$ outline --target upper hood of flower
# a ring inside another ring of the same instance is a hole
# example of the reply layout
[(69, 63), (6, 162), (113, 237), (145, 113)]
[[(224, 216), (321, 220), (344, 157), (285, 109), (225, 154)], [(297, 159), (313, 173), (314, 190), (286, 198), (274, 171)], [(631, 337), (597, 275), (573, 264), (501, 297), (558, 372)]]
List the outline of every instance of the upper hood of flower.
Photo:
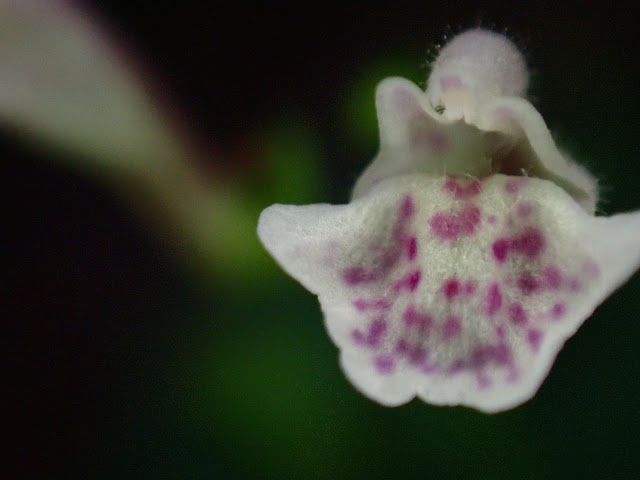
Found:
[(503, 36), (486, 30), (471, 30), (457, 37), (443, 49), (435, 63), (425, 92), (410, 81), (400, 78), (389, 78), (381, 82), (376, 91), (376, 102), (380, 133), (380, 152), (356, 183), (352, 198), (361, 196), (380, 180), (397, 175), (418, 172), (439, 175), (461, 175), (479, 178), (498, 173), (547, 179), (566, 190), (587, 212), (594, 213), (597, 201), (597, 182), (588, 172), (558, 150), (542, 117), (524, 97), (527, 74), (523, 58), (511, 43)]

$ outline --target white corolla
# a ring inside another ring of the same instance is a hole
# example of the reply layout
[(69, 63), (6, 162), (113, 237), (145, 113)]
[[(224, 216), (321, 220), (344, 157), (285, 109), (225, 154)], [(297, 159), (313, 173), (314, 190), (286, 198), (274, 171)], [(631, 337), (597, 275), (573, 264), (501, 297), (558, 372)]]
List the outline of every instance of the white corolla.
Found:
[(441, 51), (432, 68), (426, 92), (407, 80), (395, 77), (382, 81), (375, 94), (380, 130), (380, 152), (356, 183), (351, 202), (345, 205), (271, 206), (262, 213), (257, 230), (261, 241), (282, 267), (319, 298), (329, 334), (340, 350), (340, 363), (349, 380), (363, 393), (383, 405), (401, 405), (416, 396), (432, 404), (465, 405), (491, 412), (515, 407), (534, 395), (566, 340), (610, 293), (630, 277), (640, 263), (640, 212), (601, 217), (593, 216), (597, 200), (597, 182), (583, 169), (558, 150), (540, 114), (524, 97), (529, 77), (522, 55), (506, 37), (488, 30), (473, 29), (456, 36)]

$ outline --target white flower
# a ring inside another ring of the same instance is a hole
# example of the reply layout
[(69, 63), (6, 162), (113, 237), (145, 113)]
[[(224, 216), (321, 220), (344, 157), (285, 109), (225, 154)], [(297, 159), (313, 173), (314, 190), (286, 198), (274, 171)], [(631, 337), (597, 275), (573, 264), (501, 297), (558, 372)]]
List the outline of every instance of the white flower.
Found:
[(264, 245), (285, 270), (319, 298), (329, 335), (340, 349), (340, 362), (347, 376), (362, 393), (384, 405), (400, 405), (417, 396), (432, 404), (465, 405), (491, 412), (515, 407), (535, 394), (563, 344), (603, 300), (635, 271), (640, 262), (640, 212), (596, 218), (597, 184), (588, 173), (559, 152), (539, 112), (523, 97), (529, 76), (519, 50), (502, 35), (478, 28), (461, 34), (444, 47), (433, 66), (426, 93), (404, 78), (385, 79), (378, 87), (376, 96), (381, 142), (379, 154), (357, 182), (348, 205), (271, 206), (262, 213), (257, 230)]

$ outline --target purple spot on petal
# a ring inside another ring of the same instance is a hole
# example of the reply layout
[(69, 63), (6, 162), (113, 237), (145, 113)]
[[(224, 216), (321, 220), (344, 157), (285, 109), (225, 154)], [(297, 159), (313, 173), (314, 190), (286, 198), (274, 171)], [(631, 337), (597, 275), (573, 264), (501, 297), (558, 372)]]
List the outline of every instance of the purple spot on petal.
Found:
[(514, 194), (518, 193), (520, 189), (526, 185), (527, 181), (525, 178), (512, 178), (507, 180), (505, 184), (505, 189), (507, 193)]
[(527, 323), (527, 317), (526, 313), (524, 309), (520, 303), (514, 303), (509, 306), (509, 316), (511, 320), (514, 324), (522, 326)]
[(414, 305), (409, 305), (405, 311), (403, 315), (403, 320), (406, 326), (410, 327), (414, 327), (426, 330), (430, 328), (433, 322), (432, 318), (427, 314), (420, 312), (416, 309)]
[(460, 284), (458, 280), (454, 278), (451, 278), (444, 281), (441, 290), (447, 300), (451, 300), (460, 293)]
[(510, 245), (509, 240), (502, 238), (495, 241), (492, 246), (492, 249), (494, 257), (498, 263), (504, 263), (507, 257)]
[(545, 248), (545, 240), (540, 231), (533, 227), (529, 227), (519, 236), (511, 239), (505, 238), (498, 238), (492, 245), (492, 250), (494, 257), (498, 263), (504, 263), (510, 250), (514, 251), (530, 258), (534, 258), (540, 254)]
[(528, 217), (533, 211), (533, 207), (531, 204), (527, 203), (519, 203), (517, 206), (517, 214), (521, 217)]
[(383, 355), (375, 358), (374, 363), (375, 367), (379, 373), (384, 374), (391, 374), (395, 369), (395, 363), (392, 357), (388, 355)]
[(400, 280), (395, 283), (394, 286), (397, 289), (401, 289), (405, 288), (411, 291), (415, 291), (420, 283), (421, 277), (421, 270), (415, 270)]
[(493, 359), (497, 364), (502, 365), (508, 365), (511, 361), (511, 352), (508, 346), (504, 343), (500, 343), (493, 348)]
[(488, 223), (492, 225), (495, 225), (497, 222), (497, 217), (494, 215), (489, 215), (487, 219)]
[(543, 272), (544, 284), (549, 288), (554, 289), (558, 289), (562, 283), (563, 277), (561, 271), (556, 267), (552, 265), (545, 267)]
[(543, 334), (540, 330), (534, 329), (529, 329), (527, 332), (527, 340), (529, 344), (534, 351), (538, 351), (540, 347), (543, 338)]
[(426, 359), (426, 352), (423, 348), (417, 347), (416, 347), (409, 351), (409, 362), (413, 365), (419, 365), (423, 363)]
[(471, 280), (466, 282), (465, 282), (463, 286), (463, 290), (464, 294), (468, 295), (472, 295), (476, 292), (477, 288), (477, 286), (475, 282)]
[(479, 208), (475, 206), (469, 206), (460, 213), (442, 212), (435, 214), (429, 222), (431, 228), (437, 236), (444, 240), (456, 241), (461, 236), (471, 236), (480, 222), (481, 216)]
[(359, 311), (376, 310), (384, 310), (389, 308), (390, 304), (387, 300), (383, 299), (371, 300), (360, 299), (356, 299), (353, 303), (354, 307)]
[(372, 308), (378, 310), (386, 309), (390, 307), (390, 303), (387, 300), (383, 299), (378, 299), (373, 302), (372, 307)]
[(417, 241), (416, 237), (410, 237), (407, 243), (407, 252), (409, 261), (411, 261), (415, 259), (417, 254)]
[(462, 233), (469, 235), (473, 234), (477, 225), (480, 223), (481, 217), (481, 213), (479, 208), (475, 206), (470, 206), (463, 211), (460, 216), (461, 220), (461, 229)]
[(487, 345), (477, 347), (471, 354), (466, 363), (473, 369), (480, 370), (490, 363), (503, 366), (507, 366), (512, 365), (512, 356), (511, 351), (507, 345), (501, 342), (496, 345)]
[(405, 354), (409, 352), (410, 348), (410, 346), (407, 340), (402, 338), (397, 341), (395, 351), (400, 354)]
[(362, 267), (354, 267), (346, 270), (343, 274), (343, 279), (347, 285), (352, 286), (370, 282), (374, 280), (375, 276), (370, 272), (365, 271)]
[(449, 178), (444, 185), (444, 190), (451, 194), (454, 198), (459, 199), (466, 199), (475, 196), (481, 192), (482, 186), (480, 181), (475, 180), (471, 182), (471, 183), (464, 187), (459, 184), (454, 178)]
[(446, 321), (443, 328), (443, 335), (445, 339), (450, 339), (459, 335), (462, 329), (462, 327), (459, 318), (455, 316), (449, 316)]
[(566, 311), (567, 308), (565, 303), (561, 302), (554, 304), (551, 310), (551, 314), (552, 318), (556, 320), (561, 318), (565, 315)]
[(499, 285), (497, 283), (493, 283), (490, 287), (488, 292), (487, 299), (487, 313), (491, 316), (495, 315), (500, 309), (502, 305), (502, 296)]
[(476, 348), (471, 354), (469, 361), (471, 367), (476, 368), (482, 368), (490, 361), (492, 357), (493, 351), (492, 347), (488, 346), (482, 346)]
[(412, 217), (415, 212), (415, 205), (413, 200), (411, 196), (406, 196), (403, 200), (399, 210), (399, 220), (405, 221)]
[(538, 282), (536, 278), (529, 272), (523, 272), (517, 280), (517, 285), (521, 292), (525, 295), (530, 295), (538, 289)]
[(540, 253), (541, 253), (545, 246), (545, 241), (540, 231), (532, 227), (528, 227), (520, 236), (513, 239), (511, 241), (510, 247), (520, 253), (530, 258), (534, 258)]
[(420, 270), (416, 270), (416, 271), (410, 274), (407, 278), (407, 285), (408, 287), (411, 291), (415, 291), (420, 281), (421, 277), (421, 272)]
[(571, 291), (576, 292), (580, 291), (581, 287), (581, 285), (580, 281), (576, 278), (572, 278), (569, 283), (569, 289), (570, 287)]
[(358, 345), (363, 345), (366, 343), (366, 339), (364, 334), (359, 330), (355, 329), (351, 333), (352, 340)]
[(353, 302), (354, 307), (358, 310), (361, 311), (368, 309), (368, 303), (366, 300), (362, 299), (358, 299)]
[(371, 346), (377, 346), (387, 328), (387, 322), (382, 319), (374, 319), (369, 327), (369, 331), (366, 339), (366, 343)]

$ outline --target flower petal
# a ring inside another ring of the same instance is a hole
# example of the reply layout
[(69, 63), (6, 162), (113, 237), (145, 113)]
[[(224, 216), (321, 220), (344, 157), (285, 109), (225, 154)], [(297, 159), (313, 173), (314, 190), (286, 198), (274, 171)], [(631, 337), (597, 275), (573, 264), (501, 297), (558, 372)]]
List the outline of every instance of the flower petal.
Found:
[(487, 176), (491, 171), (491, 164), (488, 158), (483, 158), (484, 144), (482, 133), (476, 128), (461, 122), (451, 123), (434, 111), (430, 105), (424, 92), (411, 82), (405, 79), (393, 77), (385, 79), (378, 85), (376, 93), (376, 103), (380, 133), (380, 149), (379, 154), (359, 178), (354, 188), (352, 197), (357, 198), (365, 194), (374, 185), (386, 178), (409, 173), (453, 174), (477, 176)]
[(594, 295), (594, 301), (598, 303), (602, 301), (631, 276), (640, 267), (640, 212), (633, 212), (606, 217), (590, 217), (585, 226), (583, 241), (592, 256), (601, 275), (601, 281)]
[(547, 374), (559, 349), (605, 296), (632, 273), (640, 261), (640, 213), (596, 220), (579, 207), (565, 191), (548, 181), (500, 175), (489, 176), (479, 183), (465, 178), (410, 175), (381, 181), (375, 190), (347, 205), (271, 206), (262, 213), (258, 228), (261, 240), (286, 271), (319, 297), (329, 334), (341, 351), (341, 364), (350, 381), (366, 395), (384, 405), (399, 405), (417, 396), (431, 403), (470, 406), (489, 412), (515, 407), (533, 395)]
[(597, 181), (586, 170), (559, 151), (540, 113), (525, 99), (514, 97), (501, 97), (493, 100), (483, 107), (477, 118), (477, 126), (482, 130), (500, 132), (503, 139), (510, 139), (509, 145), (503, 141), (491, 155), (498, 170), (504, 173), (521, 175), (523, 170), (529, 176), (551, 180), (564, 189), (589, 213), (594, 213), (598, 195)]
[[(542, 117), (530, 103), (523, 98), (528, 84), (528, 74), (525, 60), (515, 45), (504, 36), (490, 30), (472, 29), (453, 38), (442, 50), (433, 65), (426, 92), (407, 80), (396, 78), (386, 79), (379, 85), (376, 96), (381, 141), (380, 152), (372, 164), (366, 169), (354, 187), (353, 198), (361, 196), (381, 179), (414, 172), (482, 177), (495, 173), (532, 176), (550, 180), (566, 190), (589, 214), (595, 211), (598, 193), (596, 180), (584, 169), (558, 150)], [(436, 107), (444, 109), (436, 114)]]

